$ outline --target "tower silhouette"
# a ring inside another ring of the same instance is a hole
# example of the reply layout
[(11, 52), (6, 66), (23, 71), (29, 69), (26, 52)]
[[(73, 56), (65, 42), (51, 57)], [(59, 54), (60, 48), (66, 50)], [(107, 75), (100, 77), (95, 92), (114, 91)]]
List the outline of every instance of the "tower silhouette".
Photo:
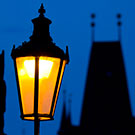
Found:
[[(66, 135), (70, 133), (72, 135), (76, 134), (81, 135), (131, 135), (135, 134), (134, 125), (135, 127), (135, 119), (132, 115), (130, 103), (129, 99), (128, 88), (125, 69), (120, 40), (121, 40), (121, 24), (122, 24), (120, 20), (121, 16), (120, 14), (117, 15), (118, 19), (118, 41), (114, 41), (106, 42), (107, 41), (100, 42), (96, 42), (94, 37), (95, 31), (94, 32), (95, 23), (93, 22), (91, 23), (92, 31), (92, 47), (89, 60), (89, 65), (87, 74), (85, 90), (81, 117), (80, 124), (78, 127), (71, 125), (70, 129), (66, 130), (64, 134), (61, 135)], [(92, 13), (92, 19), (96, 18), (95, 17), (94, 13), (93, 15)]]
[(86, 84), (83, 105), (82, 114), (81, 119), (80, 126), (83, 130), (88, 132), (85, 134), (98, 135), (122, 135), (126, 133), (128, 135), (135, 131), (133, 129), (134, 122), (134, 118), (132, 115), (129, 98), (128, 91), (124, 62), (122, 53), (121, 44), (120, 40), (121, 40), (121, 14), (117, 14), (118, 22), (118, 41), (102, 42), (96, 42), (93, 40), (90, 58)]
[(127, 84), (125, 71), (120, 42), (116, 42), (94, 42), (92, 48), (90, 60), (89, 64), (89, 68), (86, 85), (82, 112), (81, 123), (81, 127), (91, 134), (97, 135), (106, 134), (121, 134), (123, 131), (128, 133), (129, 131), (129, 124), (133, 118), (132, 116), (129, 99), (128, 93), (128, 89)]

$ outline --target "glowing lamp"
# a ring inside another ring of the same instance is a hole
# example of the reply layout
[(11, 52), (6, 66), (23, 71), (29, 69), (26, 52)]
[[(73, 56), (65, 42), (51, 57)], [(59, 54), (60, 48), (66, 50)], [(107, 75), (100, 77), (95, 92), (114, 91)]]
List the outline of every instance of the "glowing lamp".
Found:
[(24, 42), (21, 46), (17, 47), (18, 48), (13, 47), (11, 55), (13, 59), (15, 68), (15, 72), (16, 76), (18, 91), (20, 106), (21, 114), (21, 118), (25, 120), (35, 120), (37, 119), (38, 121), (43, 120), (52, 120), (54, 115), (57, 100), (60, 87), (65, 66), (68, 63), (69, 59), (68, 52), (68, 48), (66, 48), (66, 53), (58, 47), (53, 43), (49, 33), (49, 26), (52, 22), (44, 16), (45, 11), (42, 4), (40, 10), (39, 8), (39, 13), (40, 13), (39, 17), (32, 20), (34, 27), (33, 35), (30, 37), (30, 41), (28, 42)]

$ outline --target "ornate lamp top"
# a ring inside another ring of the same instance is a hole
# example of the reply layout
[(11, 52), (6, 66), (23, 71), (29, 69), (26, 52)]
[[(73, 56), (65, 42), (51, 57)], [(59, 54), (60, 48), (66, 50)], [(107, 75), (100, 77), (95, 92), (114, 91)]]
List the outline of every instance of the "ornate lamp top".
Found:
[(39, 10), (37, 11), (40, 13), (39, 17), (32, 19), (32, 23), (34, 24), (34, 28), (32, 36), (30, 37), (30, 41), (26, 42), (23, 42), (22, 45), (16, 48), (14, 45), (12, 51), (11, 55), (14, 60), (16, 57), (31, 56), (42, 56), (55, 57), (67, 60), (67, 64), (69, 62), (68, 47), (66, 47), (66, 53), (65, 55), (64, 51), (54, 44), (50, 35), (49, 28), (50, 23), (51, 25), (51, 20), (50, 20), (44, 16), (45, 10), (43, 4), (41, 4), (41, 6)]

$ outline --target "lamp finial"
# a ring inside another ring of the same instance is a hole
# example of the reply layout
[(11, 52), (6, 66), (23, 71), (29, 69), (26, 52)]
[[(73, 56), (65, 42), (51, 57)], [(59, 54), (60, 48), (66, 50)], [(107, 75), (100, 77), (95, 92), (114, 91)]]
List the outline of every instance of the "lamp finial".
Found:
[(44, 8), (43, 4), (42, 2), (40, 9), (38, 11), (40, 14), (40, 16), (44, 16), (45, 11), (46, 12)]

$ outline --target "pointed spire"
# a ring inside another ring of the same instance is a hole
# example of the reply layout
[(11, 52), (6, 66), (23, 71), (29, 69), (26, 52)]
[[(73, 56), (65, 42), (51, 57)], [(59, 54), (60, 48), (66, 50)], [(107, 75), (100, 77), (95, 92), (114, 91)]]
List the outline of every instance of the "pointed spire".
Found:
[(121, 41), (121, 24), (122, 26), (121, 18), (121, 14), (119, 14), (121, 13), (117, 14), (118, 23), (117, 21), (118, 29), (118, 40)]
[(66, 90), (64, 90), (63, 93), (64, 101), (62, 113), (62, 116), (60, 128), (58, 134), (62, 134), (60, 133), (63, 132), (66, 128), (66, 120), (67, 122), (66, 113), (66, 101), (65, 103), (66, 99)]
[(92, 34), (92, 39), (91, 37), (92, 41), (93, 43), (95, 39), (95, 31), (94, 27), (95, 29), (95, 24), (94, 20), (96, 16), (95, 16), (94, 12), (93, 14), (91, 14), (92, 23), (91, 21)]
[(24, 127), (22, 130), (22, 135), (25, 135), (26, 133), (26, 131)]
[(40, 9), (38, 11), (40, 14), (40, 16), (44, 16), (45, 11), (46, 12), (44, 8), (43, 4), (42, 2)]
[(72, 93), (71, 95), (70, 93), (68, 102), (69, 104), (69, 109), (67, 119), (67, 128), (70, 128), (72, 124), (71, 123), (71, 107), (72, 97)]

